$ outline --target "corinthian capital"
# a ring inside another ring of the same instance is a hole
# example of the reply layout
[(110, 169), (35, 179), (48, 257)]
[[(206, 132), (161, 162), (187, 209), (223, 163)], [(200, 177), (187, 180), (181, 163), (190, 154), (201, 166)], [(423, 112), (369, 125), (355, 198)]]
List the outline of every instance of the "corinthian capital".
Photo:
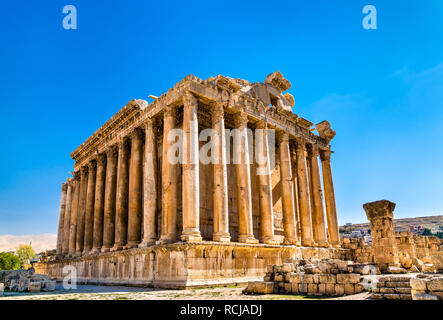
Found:
[(296, 137), (296, 150), (298, 151), (302, 150), (300, 151), (306, 151), (306, 141), (302, 138), (298, 137), (297, 139)]
[(224, 119), (224, 104), (222, 103), (215, 103), (217, 104), (213, 105), (211, 110), (212, 114), (212, 119), (213, 123), (217, 123), (222, 120)]
[(183, 103), (184, 107), (197, 107), (198, 105), (198, 101), (196, 97), (190, 92), (189, 91), (185, 93), (183, 97)]
[(247, 127), (248, 119), (247, 113), (245, 112), (240, 112), (236, 114), (235, 113), (234, 120), (235, 126), (238, 128), (243, 127)]

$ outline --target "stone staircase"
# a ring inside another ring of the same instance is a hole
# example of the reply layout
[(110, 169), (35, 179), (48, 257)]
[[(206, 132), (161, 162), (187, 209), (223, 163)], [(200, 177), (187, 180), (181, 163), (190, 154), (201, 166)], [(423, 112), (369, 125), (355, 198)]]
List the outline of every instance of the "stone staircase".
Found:
[(386, 276), (383, 276), (379, 278), (376, 288), (372, 291), (373, 293), (370, 298), (376, 300), (386, 299), (393, 300), (412, 300), (410, 280), (412, 276), (404, 275), (390, 275)]

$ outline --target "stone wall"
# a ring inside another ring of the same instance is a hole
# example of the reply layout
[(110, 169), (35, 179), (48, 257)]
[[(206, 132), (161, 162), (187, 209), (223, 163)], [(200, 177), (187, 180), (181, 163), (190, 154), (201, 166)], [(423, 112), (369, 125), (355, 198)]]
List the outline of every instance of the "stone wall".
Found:
[(333, 248), (318, 248), (274, 245), (229, 243), (223, 244), (211, 242), (189, 243), (190, 244), (180, 243), (154, 246), (147, 248), (137, 248), (82, 257), (78, 258), (44, 262), (35, 265), (36, 271), (40, 273), (47, 274), (61, 281), (66, 274), (62, 271), (65, 266), (70, 265), (76, 268), (78, 281), (93, 284), (118, 284), (148, 286), (167, 288), (185, 288), (190, 287), (242, 283), (263, 278), (266, 272), (266, 266), (270, 264), (280, 264), (289, 259), (320, 259), (341, 258), (344, 250)]

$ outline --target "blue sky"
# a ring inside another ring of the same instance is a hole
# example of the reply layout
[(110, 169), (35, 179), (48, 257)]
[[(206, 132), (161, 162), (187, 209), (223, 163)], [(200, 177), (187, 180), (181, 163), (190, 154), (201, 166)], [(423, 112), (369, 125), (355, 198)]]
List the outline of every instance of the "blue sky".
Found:
[[(295, 112), (315, 123), (327, 119), (338, 133), (333, 141), (333, 168), (339, 223), (367, 221), (361, 205), (366, 202), (385, 198), (397, 203), (395, 214), (397, 218), (443, 214), (442, 166), (443, 100), (443, 1), (330, 1), (326, 0), (302, 1), (99, 1), (20, 1), (2, 0), (0, 6), (0, 101), (2, 125), (0, 167), (0, 234), (56, 233), (61, 185), (74, 166), (69, 154), (128, 101), (135, 98), (148, 99), (149, 94), (160, 95), (190, 73), (204, 79), (219, 74), (262, 82), (267, 74), (279, 69), (293, 85), (289, 92), (295, 96)], [(70, 3), (78, 9), (78, 30), (64, 30), (62, 8)], [(362, 9), (367, 3), (377, 7), (377, 30), (364, 30)]]

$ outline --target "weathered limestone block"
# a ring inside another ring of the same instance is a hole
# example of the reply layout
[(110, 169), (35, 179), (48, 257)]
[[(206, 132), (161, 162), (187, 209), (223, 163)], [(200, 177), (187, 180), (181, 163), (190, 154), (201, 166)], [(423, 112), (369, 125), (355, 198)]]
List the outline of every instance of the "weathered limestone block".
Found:
[(360, 280), (360, 275), (358, 274), (337, 274), (337, 283), (342, 284), (349, 284), (347, 283), (353, 284), (358, 283)]
[(337, 283), (337, 279), (336, 275), (332, 274), (320, 274), (319, 277), (319, 283), (329, 284), (333, 284)]
[(427, 289), (431, 291), (443, 291), (443, 277), (439, 278), (430, 279), (427, 283)]
[(345, 285), (343, 284), (336, 284), (335, 287), (335, 295), (340, 296), (344, 295), (345, 293)]
[(41, 291), (54, 291), (56, 288), (56, 281), (54, 280), (45, 280), (41, 282)]
[(41, 282), (29, 282), (28, 287), (28, 291), (31, 292), (40, 292), (41, 288)]
[(3, 296), (4, 292), (4, 284), (2, 283), (0, 283), (0, 296)]
[(411, 278), (410, 283), (410, 285), (413, 290), (420, 291), (422, 290), (425, 291), (427, 287), (426, 284), (426, 280), (417, 278)]
[(415, 300), (439, 300), (439, 297), (437, 295), (422, 293), (417, 293), (414, 295), (412, 295), (412, 299)]
[(281, 92), (285, 91), (291, 88), (291, 84), (288, 80), (284, 78), (280, 71), (276, 71), (276, 72), (270, 74), (265, 78), (264, 83), (266, 84), (270, 84), (280, 91)]

